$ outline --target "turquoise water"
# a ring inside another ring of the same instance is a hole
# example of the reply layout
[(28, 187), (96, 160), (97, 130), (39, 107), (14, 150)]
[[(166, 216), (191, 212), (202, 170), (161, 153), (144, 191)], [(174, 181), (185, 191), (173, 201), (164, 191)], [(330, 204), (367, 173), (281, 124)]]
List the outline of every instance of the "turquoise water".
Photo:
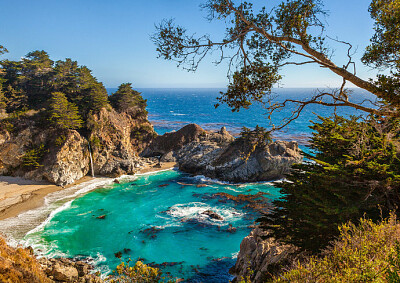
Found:
[[(115, 255), (120, 255), (122, 260), (142, 260), (146, 263), (162, 268), (164, 272), (191, 282), (227, 282), (232, 278), (228, 273), (229, 268), (234, 265), (241, 241), (249, 232), (258, 213), (247, 207), (245, 203), (235, 203), (214, 193), (227, 193), (231, 195), (265, 193), (267, 203), (280, 196), (279, 190), (268, 184), (253, 184), (229, 185), (198, 177), (194, 177), (175, 171), (168, 171), (155, 174), (138, 176), (136, 180), (113, 185), (98, 189), (67, 203), (49, 220), (25, 236), (25, 241), (50, 256), (91, 257), (99, 269), (106, 273), (114, 269), (121, 261)], [(160, 134), (178, 129), (189, 123), (196, 123), (208, 130), (218, 130), (223, 126), (236, 135), (243, 126), (250, 127), (261, 126), (269, 128), (271, 122), (278, 125), (281, 119), (288, 116), (294, 107), (290, 106), (273, 116), (270, 122), (265, 115), (265, 110), (259, 105), (255, 105), (248, 110), (233, 113), (224, 105), (216, 109), (213, 107), (220, 90), (214, 89), (141, 89), (142, 95), (148, 102), (149, 119), (154, 125), (155, 130)], [(302, 150), (308, 150), (305, 146), (311, 134), (310, 120), (316, 120), (317, 115), (330, 117), (335, 109), (318, 105), (312, 105), (305, 109), (301, 116), (281, 132), (274, 132), (275, 138), (298, 141)], [(317, 91), (312, 89), (277, 89), (276, 93), (278, 101), (288, 98), (305, 99)], [(363, 113), (350, 108), (338, 108), (336, 113), (344, 115), (363, 115)], [(223, 216), (223, 220), (214, 220), (201, 213), (209, 209)], [(370, 98), (369, 94), (359, 90), (354, 90), (355, 102)], [(110, 93), (116, 89), (109, 89)]]
[[(70, 257), (91, 257), (95, 259), (99, 268), (104, 271), (113, 270), (121, 261), (114, 255), (120, 251), (122, 259), (141, 259), (156, 266), (161, 265), (162, 270), (174, 277), (184, 278), (191, 282), (228, 282), (231, 277), (227, 271), (233, 265), (242, 239), (247, 236), (258, 213), (246, 207), (246, 203), (236, 203), (225, 198), (212, 195), (216, 193), (227, 193), (231, 195), (265, 193), (265, 197), (271, 200), (280, 196), (278, 190), (267, 183), (234, 185), (220, 183), (200, 177), (192, 177), (174, 170), (170, 170), (158, 173), (138, 176), (136, 180), (123, 182), (98, 189), (72, 201), (66, 208), (57, 214), (41, 229), (29, 234), (24, 238), (31, 244), (45, 248), (48, 255), (60, 255)], [(200, 213), (208, 209), (217, 212), (224, 220), (214, 220)], [(237, 230), (228, 232), (230, 223)]]

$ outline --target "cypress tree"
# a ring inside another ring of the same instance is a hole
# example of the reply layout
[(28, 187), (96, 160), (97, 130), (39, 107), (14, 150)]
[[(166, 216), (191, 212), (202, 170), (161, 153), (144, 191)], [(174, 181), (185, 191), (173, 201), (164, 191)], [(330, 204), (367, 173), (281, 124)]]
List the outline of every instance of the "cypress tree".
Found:
[(62, 129), (77, 129), (81, 127), (83, 122), (82, 121), (78, 111), (78, 107), (74, 104), (68, 101), (64, 93), (58, 92), (54, 92), (51, 97), (50, 101), (49, 118), (50, 122), (56, 127)]
[(337, 226), (350, 220), (355, 222), (365, 215), (374, 220), (378, 220), (383, 216), (388, 216), (391, 210), (395, 210), (400, 202), (400, 161), (394, 136), (398, 136), (399, 130), (397, 121), (390, 120), (382, 121), (369, 120), (360, 122), (357, 118), (346, 119), (342, 117), (336, 116), (332, 118), (325, 118), (319, 117), (320, 123), (314, 123), (311, 128), (315, 131), (311, 140), (311, 148), (316, 152), (314, 157), (309, 155), (310, 161), (296, 166), (285, 182), (275, 185), (281, 189), (283, 197), (273, 203), (276, 208), (271, 215), (266, 215), (260, 219), (262, 227), (271, 231), (273, 236), (284, 241), (310, 251), (318, 251), (326, 246), (339, 232)]

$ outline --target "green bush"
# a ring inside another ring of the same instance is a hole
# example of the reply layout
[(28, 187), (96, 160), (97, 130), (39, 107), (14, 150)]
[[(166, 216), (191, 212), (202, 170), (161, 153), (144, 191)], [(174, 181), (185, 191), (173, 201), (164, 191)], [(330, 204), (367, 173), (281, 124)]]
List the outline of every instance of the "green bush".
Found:
[(164, 281), (164, 278), (162, 278), (162, 273), (156, 268), (151, 267), (145, 264), (140, 261), (137, 261), (134, 266), (129, 266), (130, 260), (126, 263), (122, 262), (121, 264), (117, 266), (116, 271), (114, 271), (115, 275), (112, 274), (110, 282), (113, 283), (148, 283), (169, 282), (173, 281)]
[(42, 144), (38, 146), (35, 146), (26, 152), (24, 156), (22, 158), (22, 165), (23, 167), (34, 168), (36, 168), (35, 169), (43, 165), (40, 164), (44, 156), (44, 155), (47, 151), (44, 144)]
[(65, 135), (61, 135), (57, 137), (55, 141), (55, 145), (57, 146), (61, 146), (66, 141), (66, 137)]

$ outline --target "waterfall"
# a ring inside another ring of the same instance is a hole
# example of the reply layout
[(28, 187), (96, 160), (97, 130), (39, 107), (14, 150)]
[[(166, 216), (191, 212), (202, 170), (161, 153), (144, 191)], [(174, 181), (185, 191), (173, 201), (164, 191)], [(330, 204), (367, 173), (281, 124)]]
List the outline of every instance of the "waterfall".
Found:
[(91, 170), (92, 176), (94, 179), (94, 173), (93, 162), (92, 153), (89, 141), (88, 144), (88, 146), (90, 158)]

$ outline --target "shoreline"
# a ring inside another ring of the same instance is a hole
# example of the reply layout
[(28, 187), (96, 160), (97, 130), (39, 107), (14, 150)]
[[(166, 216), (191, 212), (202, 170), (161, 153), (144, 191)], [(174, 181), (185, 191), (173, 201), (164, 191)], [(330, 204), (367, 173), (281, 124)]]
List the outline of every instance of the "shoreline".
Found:
[[(53, 193), (96, 179), (89, 176), (84, 177), (71, 184), (64, 187), (58, 186), (49, 182), (43, 181), (37, 181), (29, 180), (18, 177), (0, 176), (0, 221), (10, 218), (16, 217), (22, 213), (38, 208), (44, 205), (46, 196)], [(154, 166), (146, 165), (133, 175), (140, 174), (146, 174), (171, 169), (176, 167), (176, 162), (165, 162), (158, 166)]]

